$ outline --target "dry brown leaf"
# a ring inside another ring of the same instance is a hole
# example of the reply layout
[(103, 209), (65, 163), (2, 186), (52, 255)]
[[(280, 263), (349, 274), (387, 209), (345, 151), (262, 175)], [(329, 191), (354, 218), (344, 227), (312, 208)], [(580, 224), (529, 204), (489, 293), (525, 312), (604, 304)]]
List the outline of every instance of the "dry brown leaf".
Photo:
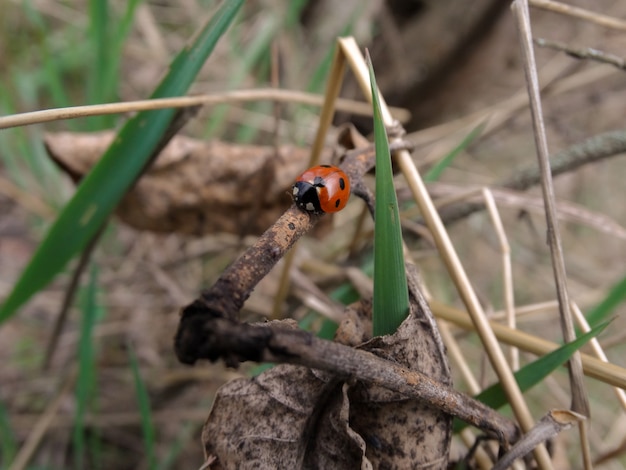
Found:
[[(451, 417), (414, 399), (410, 399), (381, 387), (341, 379), (333, 374), (291, 365), (279, 365), (254, 378), (237, 380), (224, 385), (219, 391), (203, 432), (207, 462), (212, 461), (210, 468), (218, 469), (331, 468), (335, 469), (404, 468), (446, 468), (451, 435)], [(451, 382), (445, 352), (430, 311), (419, 293), (413, 277), (411, 292), (411, 314), (394, 335), (374, 338), (360, 347), (388, 360), (412, 369), (417, 369), (446, 384)], [(362, 337), (363, 332), (340, 332), (341, 337)]]
[[(152, 166), (121, 202), (116, 213), (125, 223), (137, 229), (159, 232), (174, 232), (197, 235), (220, 232), (226, 232), (241, 235), (263, 233), (292, 203), (288, 191), (296, 176), (308, 165), (309, 150), (292, 146), (281, 146), (277, 154), (274, 147), (232, 144), (215, 140), (207, 142), (183, 136), (176, 136), (168, 144)], [(112, 131), (95, 133), (82, 134), (66, 132), (45, 134), (45, 144), (51, 158), (77, 182), (94, 166), (116, 135)]]

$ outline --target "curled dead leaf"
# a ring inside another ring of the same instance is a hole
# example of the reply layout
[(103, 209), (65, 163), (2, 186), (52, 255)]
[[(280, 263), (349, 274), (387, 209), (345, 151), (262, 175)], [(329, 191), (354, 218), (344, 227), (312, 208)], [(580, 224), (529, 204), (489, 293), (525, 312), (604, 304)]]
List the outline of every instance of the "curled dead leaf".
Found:
[[(234, 233), (239, 235), (260, 234), (272, 224), (292, 203), (288, 191), (297, 175), (308, 165), (309, 150), (287, 145), (279, 147), (231, 144), (215, 140), (207, 142), (179, 135), (172, 139), (153, 164), (118, 206), (116, 213), (122, 221), (137, 229), (168, 233), (173, 232), (197, 235), (220, 232)], [(65, 132), (45, 134), (45, 144), (50, 158), (77, 183), (95, 164), (113, 140), (115, 133), (111, 131), (81, 134)], [(328, 160), (329, 152), (323, 157)]]
[[(206, 458), (213, 461), (209, 468), (218, 469), (331, 468), (335, 469), (408, 468), (446, 468), (451, 435), (451, 417), (439, 410), (383, 387), (364, 383), (334, 374), (300, 366), (281, 364), (253, 378), (235, 380), (224, 385), (219, 391), (203, 431)], [(428, 307), (414, 287), (416, 283), (411, 281), (411, 314), (394, 335), (374, 338), (359, 347), (387, 360), (411, 369), (418, 369), (445, 384), (450, 384), (450, 374), (443, 346), (436, 331), (433, 335), (434, 321)], [(367, 336), (351, 323), (348, 331), (339, 333), (339, 338), (348, 338), (348, 342)], [(369, 311), (367, 304), (352, 306), (353, 311)], [(366, 328), (369, 322), (361, 322)]]

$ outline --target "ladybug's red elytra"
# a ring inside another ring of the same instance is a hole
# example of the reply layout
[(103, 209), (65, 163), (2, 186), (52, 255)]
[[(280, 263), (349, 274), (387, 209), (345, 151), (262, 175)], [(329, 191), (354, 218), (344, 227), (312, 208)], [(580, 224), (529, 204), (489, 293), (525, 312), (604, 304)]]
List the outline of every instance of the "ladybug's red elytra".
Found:
[(320, 165), (307, 170), (298, 177), (292, 188), (292, 196), (295, 203), (299, 208), (307, 212), (318, 214), (337, 212), (344, 208), (350, 195), (350, 183), (348, 177), (340, 168), (328, 165)]

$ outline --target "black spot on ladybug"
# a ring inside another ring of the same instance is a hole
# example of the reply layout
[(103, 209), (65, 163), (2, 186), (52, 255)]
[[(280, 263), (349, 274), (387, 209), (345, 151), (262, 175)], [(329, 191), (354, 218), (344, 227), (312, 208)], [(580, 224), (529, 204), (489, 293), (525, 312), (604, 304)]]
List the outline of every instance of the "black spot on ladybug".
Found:
[(335, 202), (335, 206), (336, 208), (339, 207), (339, 206), (341, 202), (340, 198), (339, 200), (338, 198)]
[(340, 178), (339, 181), (339, 185), (342, 191), (343, 190), (345, 189), (345, 182), (344, 178)]
[(295, 224), (291, 223), (290, 224), (289, 222), (288, 227), (290, 230), (295, 230), (296, 226), (295, 228)]
[(314, 186), (319, 187), (323, 187), (325, 186), (324, 182), (325, 184), (324, 178), (317, 176), (314, 179), (314, 183), (313, 181)]
[(331, 165), (320, 165), (321, 167), (326, 168), (331, 168)]

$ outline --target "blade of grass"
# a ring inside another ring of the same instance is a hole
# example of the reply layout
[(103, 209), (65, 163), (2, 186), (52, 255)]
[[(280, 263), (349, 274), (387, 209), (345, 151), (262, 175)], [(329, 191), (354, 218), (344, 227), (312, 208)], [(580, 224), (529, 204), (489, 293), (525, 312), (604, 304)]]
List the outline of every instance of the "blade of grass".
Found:
[[(69, 106), (71, 102), (68, 97), (66, 92), (66, 88), (63, 83), (63, 75), (60, 69), (56, 54), (50, 48), (50, 44), (46, 41), (42, 39), (39, 44), (43, 52), (43, 63), (41, 64), (45, 78), (44, 82), (55, 106), (60, 107)], [(30, 0), (23, 3), (25, 14), (29, 20), (35, 27), (42, 38), (50, 37), (52, 33), (48, 27), (42, 16)]]
[[(124, 14), (120, 21), (111, 21), (111, 12), (107, 1), (95, 0), (90, 0), (89, 4), (90, 30), (92, 65), (88, 68), (87, 87), (87, 102), (97, 104), (116, 100), (119, 80), (120, 59), (122, 55), (122, 49), (129, 32), (139, 0), (132, 0), (126, 3)], [(90, 130), (106, 129), (112, 127), (115, 117), (107, 115), (102, 115), (84, 120)]]
[(486, 125), (486, 122), (483, 122), (470, 131), (470, 132), (461, 142), (440, 161), (427, 172), (424, 177), (424, 181), (429, 182), (438, 181), (444, 170), (451, 165), (455, 158), (473, 142), (482, 132)]
[[(8, 318), (36, 292), (44, 287), (66, 264), (76, 253), (82, 250), (104, 223), (126, 191), (142, 171), (175, 114), (173, 109), (142, 112), (127, 122), (100, 161), (85, 178), (48, 233), (0, 310), (0, 323)], [(154, 92), (152, 98), (172, 97), (184, 94), (209, 55), (243, 3), (243, 0), (233, 0), (223, 3), (218, 11), (199, 34), (192, 45), (183, 49), (171, 64), (170, 71)]]
[(85, 468), (86, 446), (84, 428), (84, 420), (85, 414), (93, 399), (93, 393), (95, 389), (95, 355), (93, 341), (93, 331), (96, 321), (98, 310), (96, 295), (97, 289), (97, 276), (98, 272), (96, 266), (92, 265), (90, 273), (90, 280), (84, 292), (84, 298), (81, 307), (81, 321), (78, 351), (78, 374), (75, 393), (76, 397), (76, 409), (73, 436), (73, 444), (76, 468)]
[[(608, 326), (610, 322), (606, 322), (597, 326), (585, 334), (538, 359), (518, 370), (514, 375), (522, 391), (527, 391), (565, 363), (577, 351), (590, 340), (598, 335)], [(500, 383), (496, 383), (474, 397), (478, 400), (497, 410), (507, 404), (507, 399), (503, 389)], [(459, 420), (455, 420), (453, 427), (454, 432), (458, 433), (469, 425)]]
[(129, 360), (135, 387), (135, 392), (137, 403), (139, 407), (141, 425), (144, 443), (144, 452), (147, 459), (147, 465), (148, 469), (152, 470), (157, 468), (157, 462), (155, 448), (155, 438), (156, 434), (152, 418), (150, 400), (145, 383), (142, 379), (136, 354), (131, 344), (128, 344)]
[(87, 436), (87, 444), (89, 455), (91, 467), (94, 470), (104, 470), (102, 463), (106, 450), (104, 449), (104, 445), (102, 435), (102, 431), (98, 429), (94, 430), (89, 429), (91, 430)]
[[(281, 26), (280, 20), (273, 16), (266, 17), (253, 42), (241, 52), (233, 51), (233, 60), (237, 60), (240, 65), (230, 78), (229, 83), (231, 88), (239, 86), (244, 80), (251, 70), (265, 59), (269, 62), (269, 55), (270, 45), (279, 31)], [(227, 106), (218, 106), (213, 109), (211, 113), (211, 118), (208, 122), (205, 131), (208, 135), (214, 135), (219, 134), (223, 131), (227, 110)]]
[(374, 281), (373, 304), (373, 335), (378, 336), (394, 333), (408, 314), (409, 310), (408, 292), (404, 260), (401, 229), (397, 199), (394, 185), (388, 140), (383, 120), (373, 66), (367, 53), (367, 60), (373, 99), (375, 148), (376, 152), (376, 192), (374, 246)]
[[(109, 4), (108, 0), (90, 0), (88, 4), (89, 21), (89, 29), (88, 33), (91, 43), (92, 52), (91, 57), (92, 61), (89, 70), (89, 75), (86, 81), (87, 87), (87, 99), (89, 103), (101, 103), (105, 101), (105, 80), (107, 76), (106, 72), (109, 68), (109, 62), (110, 56), (108, 52), (109, 48)], [(106, 116), (95, 116), (87, 121), (90, 123), (90, 130), (99, 130), (104, 128)]]
[(111, 58), (109, 62), (109, 69), (105, 71), (107, 78), (103, 83), (108, 87), (103, 96), (117, 99), (117, 92), (119, 81), (120, 58), (122, 57), (122, 50), (131, 28), (133, 22), (135, 11), (141, 0), (131, 0), (126, 3), (126, 9), (123, 16), (116, 29), (111, 40), (109, 47)]
[(1, 400), (0, 403), (0, 468), (8, 468), (10, 464), (18, 453), (18, 446), (15, 435), (14, 435), (6, 408), (3, 402)]
[(607, 318), (617, 306), (626, 300), (626, 276), (614, 285), (609, 293), (604, 300), (589, 312), (586, 317), (588, 322), (592, 326)]
[[(325, 55), (312, 74), (309, 82), (306, 88), (307, 91), (315, 93), (323, 93), (324, 89), (325, 79), (329, 74), (332, 63), (334, 52), (334, 47), (329, 47)], [(350, 36), (354, 28), (354, 22), (359, 16), (361, 13), (358, 8), (353, 14), (350, 22), (343, 27), (341, 31), (337, 36), (342, 37)]]

